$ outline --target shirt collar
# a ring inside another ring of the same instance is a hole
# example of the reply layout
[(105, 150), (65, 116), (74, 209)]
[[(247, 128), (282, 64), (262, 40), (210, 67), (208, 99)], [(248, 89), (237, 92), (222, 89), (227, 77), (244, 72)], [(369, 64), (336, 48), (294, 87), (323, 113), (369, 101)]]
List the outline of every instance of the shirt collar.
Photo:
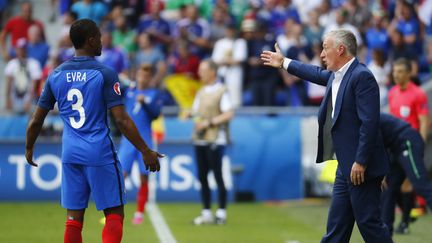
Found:
[(74, 55), (73, 60), (78, 61), (82, 61), (93, 60), (94, 58), (95, 57), (85, 56), (75, 56)]
[(343, 77), (349, 68), (352, 63), (353, 63), (355, 59), (354, 57), (349, 61), (337, 71), (336, 70), (335, 76)]

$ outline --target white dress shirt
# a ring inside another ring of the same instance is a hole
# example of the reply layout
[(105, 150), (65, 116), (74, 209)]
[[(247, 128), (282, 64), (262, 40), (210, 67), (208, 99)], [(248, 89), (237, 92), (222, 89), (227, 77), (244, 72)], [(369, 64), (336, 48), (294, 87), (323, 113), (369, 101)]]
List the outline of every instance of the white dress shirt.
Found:
[[(332, 114), (332, 118), (334, 115), (334, 109), (337, 96), (341, 82), (348, 69), (355, 59), (354, 57), (349, 61), (337, 71), (333, 74), (335, 75), (334, 79), (332, 83), (332, 108), (333, 106)], [(285, 58), (283, 63), (283, 67), (286, 71), (287, 70), (289, 65), (292, 60), (293, 59), (287, 58)]]

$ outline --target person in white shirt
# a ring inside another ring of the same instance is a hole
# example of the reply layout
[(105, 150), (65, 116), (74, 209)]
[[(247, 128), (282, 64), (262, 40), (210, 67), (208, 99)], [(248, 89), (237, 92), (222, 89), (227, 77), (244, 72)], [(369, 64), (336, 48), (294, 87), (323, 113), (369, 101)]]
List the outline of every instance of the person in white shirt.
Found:
[(23, 38), (22, 38), (17, 41), (16, 52), (16, 57), (9, 61), (5, 67), (6, 85), (7, 96), (6, 97), (6, 110), (12, 112), (20, 114), (26, 113), (31, 110), (35, 90), (34, 89), (36, 82), (42, 77), (42, 71), (39, 62), (32, 58), (28, 58), (26, 52), (27, 41)]
[(247, 56), (247, 48), (245, 40), (237, 37), (236, 29), (236, 25), (229, 25), (225, 31), (225, 37), (215, 42), (211, 59), (219, 66), (218, 71), (218, 75), (224, 82), (227, 88), (228, 93), (231, 99), (232, 104), (234, 108), (238, 108), (242, 103), (243, 75), (243, 69), (242, 65)]

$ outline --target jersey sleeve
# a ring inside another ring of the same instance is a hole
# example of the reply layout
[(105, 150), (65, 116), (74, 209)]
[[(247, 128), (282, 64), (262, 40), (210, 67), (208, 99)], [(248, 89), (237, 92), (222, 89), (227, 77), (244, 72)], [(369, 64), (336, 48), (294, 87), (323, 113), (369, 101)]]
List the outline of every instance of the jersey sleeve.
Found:
[(123, 102), (121, 94), (121, 87), (118, 76), (113, 70), (105, 70), (103, 77), (104, 79), (104, 98), (107, 105), (108, 110), (109, 109), (115, 106), (124, 104), (123, 103)]
[(422, 93), (419, 93), (418, 98), (416, 104), (416, 109), (419, 115), (428, 115), (429, 113), (427, 97), (425, 93), (424, 92), (420, 92)]
[(47, 80), (43, 89), (40, 97), (38, 102), (38, 106), (47, 110), (52, 110), (56, 101), (51, 88), (50, 81), (50, 80), (51, 75)]

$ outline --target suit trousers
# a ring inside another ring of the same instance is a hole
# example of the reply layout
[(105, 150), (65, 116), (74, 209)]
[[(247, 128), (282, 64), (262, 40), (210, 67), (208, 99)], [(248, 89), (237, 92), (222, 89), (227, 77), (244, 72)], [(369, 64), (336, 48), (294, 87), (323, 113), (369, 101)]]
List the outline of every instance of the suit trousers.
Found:
[(370, 179), (358, 186), (354, 186), (351, 181), (342, 175), (341, 171), (338, 166), (336, 174), (336, 178), (333, 189), (333, 194), (327, 222), (327, 231), (321, 241), (323, 243), (349, 243), (355, 221), (363, 238), (366, 243), (391, 243), (392, 239), (386, 226), (382, 221), (380, 217), (380, 203), (381, 185), (382, 177)]

